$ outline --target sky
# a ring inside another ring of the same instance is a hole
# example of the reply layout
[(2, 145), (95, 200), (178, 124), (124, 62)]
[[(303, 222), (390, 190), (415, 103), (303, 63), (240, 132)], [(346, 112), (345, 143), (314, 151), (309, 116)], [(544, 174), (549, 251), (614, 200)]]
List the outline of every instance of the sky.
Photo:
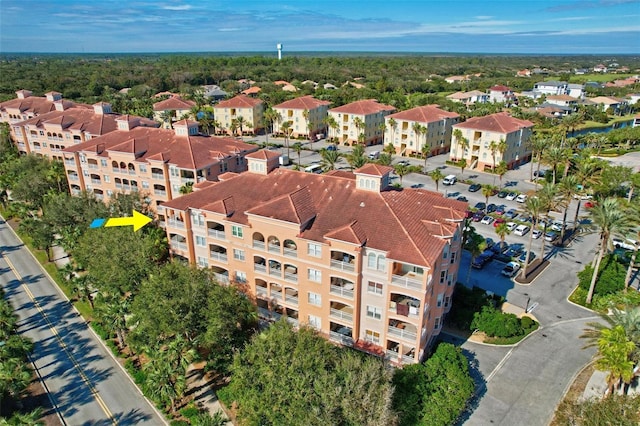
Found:
[(299, 51), (338, 51), (560, 54), (640, 54), (640, 0), (385, 0), (82, 0), (0, 0), (0, 52), (120, 53), (139, 52), (276, 52), (276, 43), (283, 43), (283, 53)]

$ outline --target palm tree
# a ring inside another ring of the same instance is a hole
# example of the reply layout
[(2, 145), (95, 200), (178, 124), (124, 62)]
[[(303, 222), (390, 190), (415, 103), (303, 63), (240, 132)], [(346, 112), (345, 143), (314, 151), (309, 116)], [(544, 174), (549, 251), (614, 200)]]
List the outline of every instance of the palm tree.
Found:
[(481, 191), (483, 195), (486, 199), (486, 204), (490, 203), (489, 202), (489, 197), (493, 195), (496, 191), (497, 190), (495, 186), (489, 184), (486, 184), (482, 185)]
[[(358, 135), (359, 135), (363, 132), (361, 131), (365, 126), (365, 124), (363, 120), (359, 117), (355, 117), (353, 120), (353, 123), (356, 128)], [(365, 138), (366, 140), (366, 135)]]
[(505, 140), (501, 138), (497, 145), (497, 150), (500, 155), (501, 161), (504, 159), (504, 155), (508, 148), (508, 145)]
[(599, 371), (610, 371), (607, 377), (608, 389), (608, 394), (612, 395), (615, 389), (623, 382), (628, 384), (632, 380), (634, 373), (634, 367), (633, 363), (629, 358), (636, 347), (634, 342), (630, 341), (627, 337), (623, 326), (618, 325), (610, 329), (603, 329), (597, 344), (598, 348), (598, 358), (596, 359), (595, 366)]
[(338, 134), (339, 124), (336, 119), (332, 116), (331, 115), (327, 115), (327, 117), (323, 120), (327, 125), (327, 127), (333, 131), (333, 135), (332, 138), (334, 138), (336, 142), (337, 140), (338, 142)]
[(294, 124), (290, 121), (286, 121), (281, 124), (281, 131), (283, 132), (285, 141), (285, 145), (287, 149), (287, 157), (291, 156), (290, 155), (289, 146), (289, 138), (291, 129), (291, 125)]
[(421, 151), (419, 148), (419, 138), (421, 134), (422, 136), (423, 131), (423, 127), (420, 123), (416, 122), (414, 122), (412, 126), (412, 129), (415, 134), (416, 151)]
[(305, 129), (306, 127), (309, 131), (308, 136), (310, 142), (312, 142), (311, 137), (312, 137), (311, 130), (312, 125), (309, 120), (309, 116), (310, 114), (308, 109), (304, 109), (302, 112), (303, 117), (305, 120)]
[(184, 194), (188, 194), (192, 192), (193, 192), (193, 188), (194, 182), (192, 182), (190, 181), (181, 186), (179, 192), (184, 195)]
[(490, 141), (492, 142), (489, 145), (489, 149), (491, 153), (493, 163), (492, 168), (492, 170), (495, 170), (496, 162), (496, 155), (498, 151), (498, 142), (494, 141)]
[(235, 120), (235, 118), (231, 120), (229, 131), (230, 130), (233, 137), (237, 136), (237, 133), (236, 133), (239, 127), (239, 125), (236, 118)]
[[(526, 278), (527, 274), (533, 241), (533, 230), (535, 230), (539, 220), (540, 215), (543, 209), (542, 201), (538, 196), (528, 197), (525, 203), (525, 211), (531, 216), (532, 220), (532, 228), (529, 234), (529, 238), (526, 256), (524, 264), (522, 270), (522, 277)], [(544, 240), (544, 236), (542, 239)]]
[(403, 176), (409, 173), (409, 171), (410, 171), (408, 166), (404, 164), (396, 164), (394, 168), (395, 173), (400, 177), (400, 184), (402, 185)]
[(428, 174), (435, 183), (437, 192), (439, 189), (439, 181), (443, 179), (444, 175), (440, 169), (436, 168)]
[(500, 245), (504, 247), (505, 237), (511, 233), (505, 222), (502, 223), (498, 224), (498, 226), (494, 228), (496, 233), (500, 239)]
[(86, 274), (81, 276), (73, 276), (70, 281), (74, 293), (78, 298), (80, 300), (86, 300), (90, 306), (92, 310), (96, 307), (94, 305), (93, 294), (94, 289), (91, 283), (89, 278)]
[(541, 158), (549, 142), (548, 139), (542, 137), (537, 134), (533, 134), (528, 141), (528, 145), (532, 152), (532, 157), (530, 175), (530, 180), (533, 180), (533, 162), (534, 157), (537, 164), (537, 171), (539, 175), (541, 162)]
[(165, 405), (169, 403), (171, 408), (171, 412), (175, 412), (176, 402), (179, 393), (176, 390), (174, 373), (171, 364), (161, 356), (160, 351), (157, 351), (152, 358), (150, 355), (150, 361), (142, 367), (146, 373), (146, 379), (143, 386), (147, 394), (153, 399)]
[(243, 127), (246, 122), (245, 118), (243, 116), (239, 116), (235, 119), (239, 129), (241, 139), (244, 135), (244, 129)]
[(386, 124), (383, 120), (378, 126), (378, 129), (381, 131), (382, 135), (382, 144), (384, 147), (386, 128)]
[[(564, 207), (563, 208), (563, 221), (561, 233), (561, 242), (564, 243), (565, 237), (566, 222), (567, 218), (568, 210), (571, 201), (578, 190), (578, 179), (576, 175), (567, 175), (562, 178), (559, 184), (560, 206)], [(578, 224), (574, 224), (574, 231), (576, 228)]]
[[(581, 194), (584, 193), (588, 185), (597, 183), (599, 179), (600, 165), (595, 161), (589, 157), (581, 158), (576, 165), (575, 175), (578, 181), (577, 194)], [(581, 206), (581, 198), (579, 196), (574, 218), (574, 226), (578, 226), (579, 215)]]
[(459, 160), (458, 161), (457, 165), (461, 168), (461, 176), (463, 175), (464, 171), (467, 166), (467, 160), (464, 158), (463, 158)]
[(278, 122), (282, 120), (281, 114), (269, 107), (265, 111), (263, 115), (263, 119), (265, 123), (266, 142), (268, 146), (268, 136), (269, 132), (273, 130), (273, 126), (274, 122)]
[(334, 170), (337, 163), (341, 162), (343, 157), (341, 152), (336, 151), (332, 151), (324, 149), (320, 151), (320, 153), (322, 158), (321, 163), (324, 172)]
[(391, 130), (391, 142), (390, 142), (392, 145), (395, 144), (395, 133), (397, 126), (397, 121), (393, 118), (389, 118), (388, 123), (389, 126)]
[(495, 169), (495, 173), (499, 175), (500, 188), (502, 188), (502, 181), (503, 177), (508, 171), (509, 170), (506, 162), (502, 160), (501, 160)]
[[(468, 238), (464, 247), (466, 249), (470, 252), (471, 256), (471, 261), (468, 268), (466, 282), (469, 283), (471, 272), (472, 266), (475, 259), (485, 250), (487, 245), (486, 240), (483, 236), (475, 232), (475, 230), (471, 233), (470, 238)], [(471, 225), (467, 223), (467, 227), (471, 227)]]
[(586, 304), (591, 304), (598, 276), (600, 264), (603, 257), (609, 246), (611, 236), (623, 236), (627, 233), (629, 226), (629, 219), (626, 213), (621, 207), (616, 198), (607, 198), (593, 206), (590, 210), (590, 215), (592, 222), (592, 226), (600, 231), (600, 247), (597, 253), (593, 269), (593, 273), (589, 289), (586, 300)]
[(301, 163), (301, 158), (302, 144), (299, 142), (295, 142), (292, 147), (297, 154), (298, 158), (298, 165), (302, 164)]
[(219, 129), (221, 128), (221, 123), (218, 121), (214, 119), (213, 119), (211, 123), (212, 128), (213, 126), (214, 134), (217, 134)]
[(363, 145), (355, 145), (350, 153), (346, 155), (347, 162), (348, 162), (352, 170), (357, 169), (361, 167), (369, 161), (365, 155), (365, 150)]
[(557, 145), (553, 145), (546, 150), (542, 159), (543, 163), (550, 165), (552, 168), (553, 178), (552, 182), (555, 184), (557, 181), (556, 177), (557, 169), (558, 165), (562, 164), (565, 160), (566, 156), (568, 155), (565, 149)]
[(586, 323), (590, 328), (584, 330), (584, 334), (579, 337), (588, 339), (589, 343), (584, 347), (589, 347), (596, 346), (598, 341), (602, 336), (602, 330), (618, 326), (623, 327), (625, 334), (629, 340), (635, 344), (634, 350), (629, 356), (630, 360), (637, 364), (640, 360), (640, 306), (633, 307), (627, 306), (623, 309), (611, 308), (608, 315), (602, 315), (602, 317), (608, 325), (606, 325), (601, 322), (596, 322)]
[(172, 124), (175, 112), (176, 111), (170, 110), (164, 110), (160, 115), (161, 120), (167, 125), (169, 129), (172, 129)]
[[(462, 130), (458, 129), (454, 129), (452, 133), (453, 138), (454, 138), (456, 143), (454, 148), (452, 150), (456, 159), (460, 157), (456, 154), (460, 146), (460, 142), (463, 138)], [(463, 154), (461, 156), (465, 155), (464, 154), (464, 148), (462, 151)]]
[[(637, 257), (638, 251), (640, 248), (640, 243), (636, 243), (633, 253), (631, 257), (630, 262), (625, 278), (625, 290), (626, 292), (630, 284), (632, 272), (635, 266), (636, 259)], [(640, 231), (637, 231), (637, 238), (640, 239)]]
[(423, 155), (424, 161), (424, 169), (426, 173), (427, 161), (430, 151), (430, 146), (429, 146), (425, 143), (421, 148), (421, 154)]

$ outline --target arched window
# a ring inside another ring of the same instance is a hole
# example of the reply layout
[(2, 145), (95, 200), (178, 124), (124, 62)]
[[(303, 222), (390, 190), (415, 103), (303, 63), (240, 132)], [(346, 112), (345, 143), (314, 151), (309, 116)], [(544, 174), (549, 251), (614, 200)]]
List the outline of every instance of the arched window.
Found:
[(374, 253), (369, 253), (368, 256), (368, 267), (375, 270), (377, 261), (376, 256)]

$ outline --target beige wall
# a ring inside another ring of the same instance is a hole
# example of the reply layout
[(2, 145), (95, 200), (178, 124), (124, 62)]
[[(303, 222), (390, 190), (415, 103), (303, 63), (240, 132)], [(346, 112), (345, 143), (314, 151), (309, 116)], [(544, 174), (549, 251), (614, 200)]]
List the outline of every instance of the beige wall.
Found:
[(263, 120), (264, 104), (261, 103), (252, 108), (224, 108), (214, 107), (215, 120), (219, 122), (221, 127), (226, 134), (231, 134), (231, 128), (232, 120), (242, 116), (244, 120), (243, 129), (244, 134), (254, 134), (258, 132), (258, 130), (263, 128)]
[[(330, 129), (330, 135), (334, 137), (338, 137), (339, 142), (352, 144), (357, 143), (359, 134), (365, 133), (365, 145), (381, 143), (383, 139), (383, 133), (380, 129), (381, 123), (384, 123), (385, 117), (394, 111), (383, 111), (372, 114), (364, 115), (333, 112), (328, 110), (328, 114), (335, 119), (339, 126), (338, 132)], [(359, 129), (355, 126), (354, 121), (355, 117), (359, 117), (365, 125), (363, 128)]]
[(275, 124), (274, 133), (279, 133), (281, 124), (287, 121), (292, 121), (292, 132), (291, 136), (294, 138), (301, 137), (309, 137), (309, 132), (308, 123), (312, 124), (312, 135), (325, 132), (326, 126), (323, 121), (327, 115), (328, 105), (322, 105), (316, 108), (308, 110), (308, 120), (304, 116), (304, 109), (274, 108), (274, 111), (280, 114), (283, 119)]
[(385, 116), (385, 134), (384, 141), (385, 145), (392, 143), (398, 155), (399, 154), (408, 156), (414, 154), (422, 155), (422, 149), (424, 145), (429, 146), (430, 157), (431, 156), (449, 152), (451, 144), (452, 125), (458, 122), (458, 119), (444, 119), (428, 123), (418, 122), (421, 126), (425, 126), (428, 130), (416, 137), (413, 127), (416, 121), (409, 120), (395, 119), (396, 123), (395, 128), (392, 128), (389, 122), (390, 118)]

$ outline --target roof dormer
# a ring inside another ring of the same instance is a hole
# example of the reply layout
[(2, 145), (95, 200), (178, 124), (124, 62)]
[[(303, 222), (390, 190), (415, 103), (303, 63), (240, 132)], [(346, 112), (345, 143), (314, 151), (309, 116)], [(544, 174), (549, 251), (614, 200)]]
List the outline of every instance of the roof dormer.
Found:
[(279, 162), (280, 154), (274, 151), (264, 149), (245, 155), (248, 165), (248, 171), (251, 173), (266, 175), (275, 169), (279, 167)]
[(32, 92), (29, 90), (18, 90), (20, 91), (16, 91), (17, 98), (20, 99), (25, 99), (31, 96), (32, 96)]
[(370, 163), (369, 163), (354, 171), (356, 178), (356, 189), (377, 192), (382, 192), (389, 186), (390, 178), (390, 174), (393, 169), (394, 168), (386, 166)]
[(125, 131), (129, 131), (136, 127), (140, 125), (140, 121), (138, 117), (133, 117), (127, 114), (116, 118), (116, 121), (118, 130)]
[(192, 121), (184, 119), (186, 120), (181, 120), (174, 123), (173, 126), (176, 136), (193, 136), (198, 135), (199, 128), (197, 121)]
[(103, 102), (100, 102), (93, 105), (94, 113), (97, 115), (111, 114), (112, 113), (111, 104)]
[(52, 91), (45, 94), (47, 100), (53, 102), (53, 101), (57, 101), (62, 99), (62, 97), (61, 93)]

